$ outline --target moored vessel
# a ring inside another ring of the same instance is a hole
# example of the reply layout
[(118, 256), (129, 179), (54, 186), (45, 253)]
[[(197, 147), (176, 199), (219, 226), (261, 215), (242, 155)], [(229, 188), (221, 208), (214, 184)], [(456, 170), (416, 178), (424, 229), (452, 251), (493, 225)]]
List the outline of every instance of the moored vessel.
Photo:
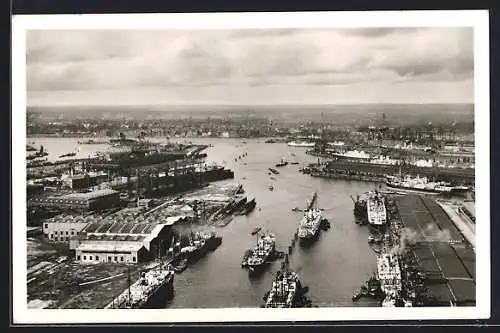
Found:
[(209, 252), (214, 250), (221, 245), (222, 241), (222, 237), (218, 236), (215, 232), (196, 232), (189, 240), (189, 245), (181, 248), (180, 252), (181, 258), (187, 259), (188, 263), (195, 261), (203, 257)]
[(109, 304), (104, 308), (113, 309), (134, 309), (157, 308), (163, 308), (164, 302), (173, 296), (174, 271), (170, 265), (165, 265), (161, 264), (156, 268), (154, 268), (146, 272), (142, 272), (140, 278), (134, 283), (130, 285), (130, 273), (128, 277), (129, 281), (129, 287)]
[(288, 142), (288, 146), (295, 147), (314, 147), (315, 145), (315, 143), (314, 142), (304, 141), (290, 141), (292, 142)]
[(387, 214), (385, 204), (385, 198), (379, 193), (376, 191), (368, 194), (368, 197), (366, 201), (367, 215), (367, 219), (369, 224), (373, 227), (381, 227), (385, 225), (387, 221)]
[(464, 193), (470, 190), (470, 188), (466, 186), (454, 186), (447, 182), (440, 181), (438, 182), (430, 182), (427, 177), (420, 177), (417, 175), (416, 177), (406, 176), (407, 177), (397, 176), (386, 176), (386, 186), (390, 188), (400, 189), (405, 190), (411, 191), (424, 192), (434, 194), (459, 194)]

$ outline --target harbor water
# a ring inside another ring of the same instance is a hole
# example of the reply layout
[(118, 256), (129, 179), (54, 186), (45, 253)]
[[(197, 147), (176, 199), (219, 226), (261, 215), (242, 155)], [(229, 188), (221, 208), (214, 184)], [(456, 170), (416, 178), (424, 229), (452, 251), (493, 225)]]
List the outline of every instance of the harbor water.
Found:
[[(303, 284), (309, 287), (309, 296), (314, 306), (327, 307), (366, 306), (376, 306), (373, 300), (362, 299), (355, 303), (351, 300), (353, 290), (360, 287), (376, 270), (376, 255), (367, 244), (368, 229), (354, 223), (352, 196), (363, 193), (374, 188), (375, 184), (354, 181), (314, 178), (298, 172), (299, 168), (318, 159), (304, 153), (309, 148), (290, 147), (283, 143), (264, 144), (265, 139), (189, 139), (192, 143), (213, 145), (206, 150), (208, 163), (223, 164), (234, 171), (236, 179), (229, 181), (242, 183), (249, 199), (256, 197), (257, 206), (249, 216), (236, 216), (229, 225), (216, 229), (223, 238), (222, 246), (175, 277), (175, 298), (165, 303), (165, 307), (180, 308), (259, 307), (263, 302), (262, 297), (269, 288), (274, 274), (280, 267), (279, 261), (272, 263), (260, 277), (249, 277), (247, 271), (241, 268), (241, 260), (246, 250), (256, 245), (256, 237), (250, 234), (256, 226), (275, 234), (279, 251), (288, 251), (303, 213), (291, 211), (296, 207), (303, 209), (315, 190), (318, 194), (318, 208), (324, 209), (323, 213), (333, 226), (327, 231), (322, 231), (317, 241), (309, 247), (303, 248), (296, 244), (290, 257), (290, 267), (298, 273)], [(94, 151), (106, 149), (107, 145), (77, 145), (85, 139), (61, 138), (30, 138), (27, 142), (38, 148), (42, 144), (49, 153), (49, 160), (57, 159), (59, 155), (80, 149), (75, 157), (85, 158)], [(282, 158), (299, 163), (278, 168), (280, 175), (268, 175), (268, 168), (273, 167)], [(272, 184), (273, 190), (268, 189)]]

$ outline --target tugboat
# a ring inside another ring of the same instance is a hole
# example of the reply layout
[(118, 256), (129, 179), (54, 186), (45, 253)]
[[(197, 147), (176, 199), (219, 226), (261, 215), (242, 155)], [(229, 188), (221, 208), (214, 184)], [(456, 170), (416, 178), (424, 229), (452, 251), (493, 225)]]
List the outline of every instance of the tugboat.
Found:
[(361, 199), (359, 195), (357, 195), (356, 200), (351, 196), (352, 201), (353, 200), (354, 204), (354, 208), (353, 210), (356, 224), (358, 224), (363, 225), (367, 223), (367, 218), (368, 220), (367, 213), (366, 200), (362, 199)]
[(258, 226), (256, 227), (255, 227), (253, 231), (251, 233), (252, 235), (256, 235), (257, 233), (261, 231), (262, 227)]
[(280, 162), (275, 165), (277, 167), (282, 167), (288, 165), (288, 163), (283, 157)]
[(264, 307), (267, 308), (292, 308), (311, 307), (311, 301), (304, 295), (308, 292), (308, 287), (303, 287), (297, 273), (288, 269), (288, 255), (285, 255), (285, 260), (281, 266), (281, 270), (276, 272), (271, 289), (267, 292), (263, 298), (265, 302)]
[(276, 243), (274, 234), (268, 233), (259, 237), (255, 248), (251, 250), (247, 251), (242, 261), (242, 267), (248, 268), (251, 272), (255, 272), (260, 269), (264, 268), (264, 267), (270, 260), (274, 259), (276, 250), (275, 245)]

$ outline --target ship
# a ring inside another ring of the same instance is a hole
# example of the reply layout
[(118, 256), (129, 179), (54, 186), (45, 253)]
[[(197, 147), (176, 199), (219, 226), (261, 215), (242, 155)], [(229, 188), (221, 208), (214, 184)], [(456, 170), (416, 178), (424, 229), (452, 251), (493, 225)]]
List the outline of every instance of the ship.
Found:
[(141, 272), (140, 278), (134, 283), (130, 285), (130, 274), (128, 275), (129, 283), (129, 287), (109, 304), (104, 308), (111, 309), (142, 309), (163, 308), (165, 301), (173, 296), (174, 289), (173, 285), (175, 272), (170, 265), (164, 265), (160, 264), (157, 268), (154, 268), (146, 272)]
[(59, 158), (72, 157), (76, 155), (76, 153), (74, 152), (70, 152), (72, 153), (68, 153), (60, 155)]
[(386, 225), (387, 219), (387, 214), (385, 205), (384, 198), (381, 194), (376, 191), (375, 192), (369, 193), (368, 197), (366, 201), (367, 215), (368, 223), (373, 227), (381, 227)]
[(26, 145), (26, 151), (36, 151), (38, 150), (34, 147), (30, 145)]
[(351, 195), (351, 198), (354, 203), (354, 207), (353, 211), (355, 218), (356, 225), (357, 224), (365, 224), (367, 221), (367, 212), (366, 201), (365, 199), (361, 199), (359, 195), (358, 194), (355, 200)]
[(301, 242), (313, 240), (319, 235), (322, 220), (323, 220), (320, 210), (311, 208), (305, 212), (303, 217), (299, 225), (298, 232), (298, 236)]
[(222, 237), (218, 236), (215, 232), (196, 232), (189, 240), (189, 245), (181, 248), (180, 252), (181, 258), (185, 258), (190, 263), (195, 261), (205, 256), (209, 252), (214, 250), (221, 245), (222, 241)]
[(261, 231), (262, 227), (258, 226), (254, 228), (251, 233), (252, 235), (256, 235), (257, 233)]
[(415, 177), (408, 176), (404, 177), (400, 176), (392, 176), (388, 175), (386, 178), (386, 186), (390, 188), (400, 189), (420, 192), (424, 192), (436, 194), (450, 194), (457, 193), (455, 194), (464, 193), (469, 191), (469, 187), (465, 186), (453, 186), (449, 183), (441, 181), (439, 182), (429, 182), (427, 177), (419, 177), (418, 175)]
[(288, 265), (288, 256), (286, 255), (280, 271), (277, 271), (273, 280), (271, 289), (265, 294), (264, 299), (265, 303), (264, 308), (290, 308), (311, 307), (311, 302), (305, 295), (309, 289), (302, 286), (299, 276), (296, 272), (289, 270)]
[(101, 144), (107, 144), (110, 142), (104, 141), (100, 141), (96, 140), (98, 141), (91, 139), (90, 139), (86, 141), (78, 141), (78, 144), (83, 145)]
[(44, 157), (48, 155), (49, 154), (45, 151), (43, 145), (42, 147), (41, 145), (40, 150), (33, 154), (29, 155), (26, 156), (26, 159), (29, 160), (33, 160), (39, 158)]
[(188, 264), (188, 260), (185, 258), (184, 258), (175, 263), (175, 264), (173, 267), (173, 268), (176, 273), (180, 273), (182, 272), (187, 268)]
[(288, 161), (287, 163), (286, 159), (282, 158), (279, 163), (278, 163), (274, 166), (278, 167), (282, 167), (288, 165)]
[(380, 282), (380, 287), (385, 295), (398, 294), (402, 289), (402, 280), (401, 269), (397, 252), (386, 248), (384, 248), (382, 252), (377, 256), (377, 278)]
[(278, 173), (280, 172), (275, 169), (271, 168), (267, 169), (274, 174), (277, 174), (275, 175), (280, 174)]
[(247, 215), (251, 213), (255, 208), (256, 206), (256, 201), (254, 197), (252, 200), (246, 202), (242, 208), (236, 215)]
[(290, 141), (292, 142), (288, 142), (288, 146), (295, 147), (314, 147), (316, 144), (314, 142), (302, 141)]
[(276, 242), (274, 234), (269, 233), (267, 234), (261, 235), (258, 239), (256, 247), (251, 250), (247, 251), (242, 261), (242, 267), (246, 267), (251, 271), (255, 271), (262, 268), (271, 260), (272, 260), (276, 250), (275, 246)]

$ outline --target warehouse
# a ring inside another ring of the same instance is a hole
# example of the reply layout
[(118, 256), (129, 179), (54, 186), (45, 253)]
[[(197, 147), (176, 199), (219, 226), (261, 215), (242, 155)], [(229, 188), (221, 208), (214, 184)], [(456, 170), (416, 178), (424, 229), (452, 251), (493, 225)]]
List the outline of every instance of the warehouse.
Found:
[(142, 215), (137, 209), (124, 209), (106, 217), (92, 216), (86, 219), (87, 224), (78, 235), (71, 238), (69, 248), (75, 251), (75, 259), (82, 263), (96, 263), (101, 262), (132, 263), (148, 261), (155, 258), (161, 253), (165, 253), (172, 239), (171, 226), (179, 222), (187, 221), (189, 217), (184, 215), (176, 216), (168, 216), (168, 209), (159, 209), (146, 216)]
[(56, 242), (68, 242), (72, 236), (77, 235), (88, 223), (87, 219), (80, 216), (64, 215), (59, 215), (45, 221), (42, 226), (42, 230), (45, 236), (50, 240)]
[(54, 208), (62, 210), (66, 209), (71, 210), (94, 210), (105, 209), (117, 206), (120, 202), (119, 192), (108, 189), (99, 190), (90, 192), (78, 193), (73, 193), (61, 196), (33, 198), (29, 201), (29, 205), (48, 208)]

